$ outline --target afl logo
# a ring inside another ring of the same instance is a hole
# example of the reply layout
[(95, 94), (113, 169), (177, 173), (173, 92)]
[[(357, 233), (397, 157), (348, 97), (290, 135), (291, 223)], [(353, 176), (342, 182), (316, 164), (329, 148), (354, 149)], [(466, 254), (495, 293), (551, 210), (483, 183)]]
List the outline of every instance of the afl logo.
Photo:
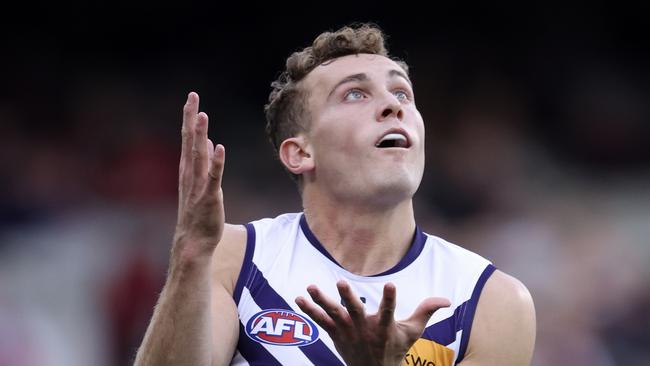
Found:
[(318, 338), (318, 330), (316, 326), (312, 321), (301, 315), (289, 310), (279, 309), (268, 309), (255, 314), (248, 322), (246, 326), (246, 334), (252, 339), (258, 342), (272, 345), (287, 346), (304, 346), (314, 343)]

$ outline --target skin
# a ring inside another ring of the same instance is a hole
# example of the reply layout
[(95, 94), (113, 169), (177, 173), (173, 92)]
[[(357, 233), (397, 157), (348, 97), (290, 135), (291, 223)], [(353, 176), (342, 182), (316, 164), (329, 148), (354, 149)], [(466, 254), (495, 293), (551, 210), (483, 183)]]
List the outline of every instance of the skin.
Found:
[[(411, 83), (399, 65), (384, 56), (362, 54), (341, 57), (317, 67), (300, 84), (309, 91), (308, 107), (313, 118), (308, 132), (285, 140), (280, 148), (280, 159), (290, 172), (303, 175), (303, 207), (311, 229), (332, 256), (348, 271), (362, 275), (373, 275), (393, 267), (408, 250), (415, 224), (411, 198), (420, 184), (424, 167), (424, 124), (415, 104)], [(225, 224), (221, 183), (225, 158), (223, 145), (214, 146), (207, 136), (208, 116), (198, 110), (198, 94), (190, 93), (184, 109), (182, 134), (183, 140), (180, 166), (178, 223), (171, 254), (169, 276), (136, 359), (136, 365), (228, 365), (235, 350), (239, 327), (236, 307), (232, 295), (243, 259), (246, 236), (244, 227)], [(362, 304), (344, 280), (336, 286), (346, 306), (324, 295), (315, 284), (306, 288), (310, 298), (298, 297), (295, 303), (331, 336), (337, 349), (348, 365), (367, 365), (370, 359), (374, 365), (399, 365), (408, 349), (420, 336), (427, 322), (437, 309), (451, 305), (446, 298), (426, 298), (407, 319), (394, 320), (396, 289), (390, 282), (385, 285), (383, 298), (377, 314), (366, 314)], [(530, 363), (535, 337), (535, 316), (532, 298), (523, 283), (497, 270), (487, 282), (480, 298), (466, 355), (461, 365), (525, 365)], [(409, 136), (409, 147), (380, 149), (375, 146), (380, 137), (395, 129)]]

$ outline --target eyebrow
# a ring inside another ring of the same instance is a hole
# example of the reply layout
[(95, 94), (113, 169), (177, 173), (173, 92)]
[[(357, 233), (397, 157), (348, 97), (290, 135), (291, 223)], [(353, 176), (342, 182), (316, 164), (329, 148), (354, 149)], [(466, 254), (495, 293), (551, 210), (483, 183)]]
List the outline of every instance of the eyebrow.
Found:
[[(336, 90), (342, 85), (352, 82), (360, 82), (368, 80), (370, 78), (364, 73), (358, 73), (356, 74), (350, 75), (344, 78), (340, 81), (333, 87), (328, 95), (328, 100), (335, 90)], [(412, 86), (412, 83), (408, 77), (404, 72), (394, 69), (388, 71), (388, 76), (392, 78), (396, 77), (400, 77), (407, 81), (410, 86)]]
[(337, 83), (331, 90), (327, 98), (329, 99), (332, 94), (336, 90), (342, 85), (352, 82), (360, 82), (368, 80), (368, 76), (364, 73), (358, 73), (356, 74), (350, 75), (346, 77)]
[(388, 73), (389, 76), (392, 77), (400, 77), (404, 79), (408, 82), (408, 83), (412, 88), (412, 83), (408, 76), (403, 72), (395, 69), (391, 69)]

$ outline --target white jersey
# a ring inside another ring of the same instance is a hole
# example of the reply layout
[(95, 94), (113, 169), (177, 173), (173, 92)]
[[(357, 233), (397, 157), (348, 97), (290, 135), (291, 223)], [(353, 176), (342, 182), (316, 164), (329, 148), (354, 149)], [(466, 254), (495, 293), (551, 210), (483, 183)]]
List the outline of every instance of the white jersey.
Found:
[(403, 365), (450, 366), (461, 361), (466, 350), (476, 306), (483, 286), (495, 269), (489, 261), (474, 253), (417, 229), (410, 249), (401, 261), (390, 270), (373, 276), (361, 276), (348, 272), (337, 263), (319, 242), (309, 228), (303, 213), (289, 213), (270, 219), (264, 219), (246, 224), (248, 238), (244, 261), (234, 294), (240, 321), (240, 333), (236, 352), (232, 361), (232, 365), (345, 365), (328, 334), (299, 309), (294, 300), (299, 296), (311, 299), (305, 289), (315, 283), (329, 298), (341, 300), (335, 284), (340, 280), (346, 280), (365, 305), (368, 315), (377, 312), (382, 297), (384, 284), (391, 281), (397, 290), (395, 320), (408, 318), (423, 299), (430, 297), (445, 297), (451, 301), (451, 307), (435, 311), (421, 337), (406, 354)]

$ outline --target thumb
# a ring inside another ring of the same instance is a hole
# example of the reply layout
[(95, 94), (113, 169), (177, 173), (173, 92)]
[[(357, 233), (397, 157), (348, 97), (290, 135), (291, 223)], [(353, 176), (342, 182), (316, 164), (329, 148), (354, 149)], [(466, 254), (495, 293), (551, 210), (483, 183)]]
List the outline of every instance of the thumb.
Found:
[(438, 309), (448, 307), (452, 304), (447, 298), (430, 297), (423, 300), (409, 318), (403, 321), (411, 326), (421, 334), (430, 318)]

